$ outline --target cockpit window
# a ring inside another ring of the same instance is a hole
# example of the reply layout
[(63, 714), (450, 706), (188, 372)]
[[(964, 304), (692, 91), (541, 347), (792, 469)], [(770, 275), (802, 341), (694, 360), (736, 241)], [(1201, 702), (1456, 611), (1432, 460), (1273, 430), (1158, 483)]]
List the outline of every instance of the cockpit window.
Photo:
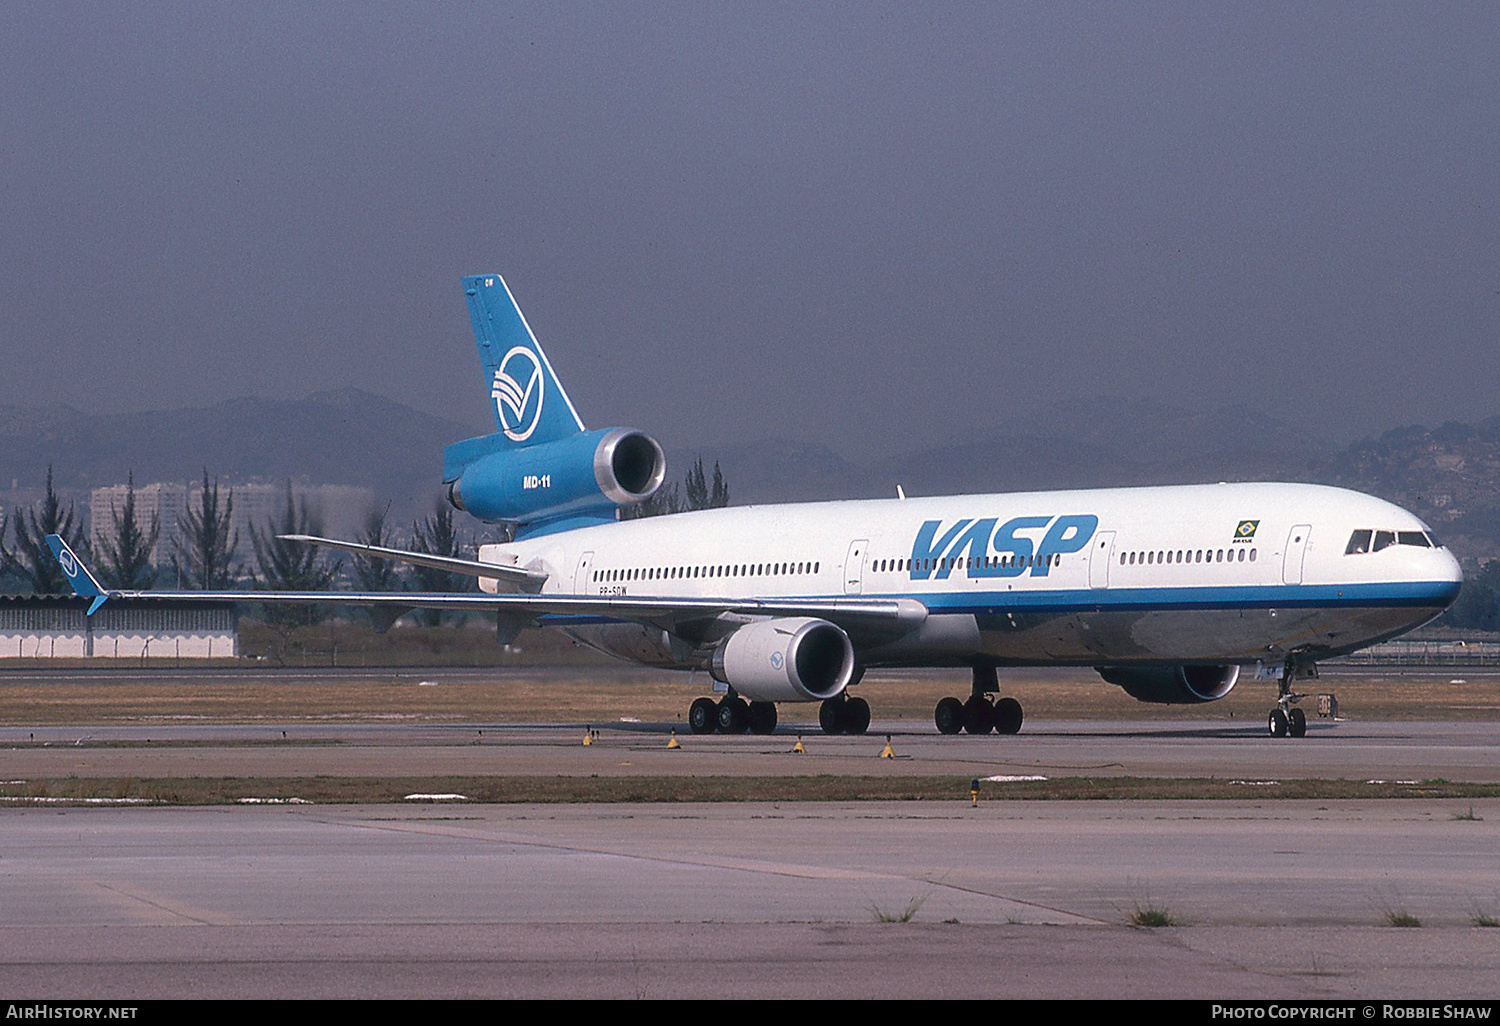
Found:
[(1370, 529), (1358, 529), (1353, 531), (1345, 551), (1346, 555), (1376, 552), (1393, 545), (1410, 546), (1424, 548), (1442, 548), (1441, 544), (1430, 531), (1411, 530), (1401, 531)]

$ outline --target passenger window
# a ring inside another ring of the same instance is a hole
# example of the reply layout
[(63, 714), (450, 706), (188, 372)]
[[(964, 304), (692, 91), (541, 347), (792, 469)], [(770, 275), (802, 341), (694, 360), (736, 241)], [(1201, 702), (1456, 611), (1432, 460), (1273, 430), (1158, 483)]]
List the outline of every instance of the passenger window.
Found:
[(1378, 552), (1395, 543), (1395, 532), (1390, 531), (1378, 530), (1375, 532), (1372, 550)]
[(1257, 553), (1257, 549), (1251, 548), (1249, 556), (1249, 560), (1252, 562), (1256, 561)]
[(1354, 530), (1347, 545), (1345, 554), (1364, 554), (1370, 550), (1372, 530)]

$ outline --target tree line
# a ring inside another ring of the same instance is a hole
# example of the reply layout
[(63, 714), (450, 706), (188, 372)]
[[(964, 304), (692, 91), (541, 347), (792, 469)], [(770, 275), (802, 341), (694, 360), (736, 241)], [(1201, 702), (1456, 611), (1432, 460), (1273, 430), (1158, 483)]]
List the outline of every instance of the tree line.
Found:
[[(281, 510), (260, 525), (248, 525), (248, 540), (234, 527), (234, 495), (205, 471), (200, 492), (177, 514), (177, 528), (163, 564), (153, 559), (163, 529), (157, 512), (146, 518), (137, 507), (133, 473), (129, 475), (124, 502), (110, 508), (113, 530), (101, 539), (89, 539), (73, 502), (65, 503), (56, 492), (50, 467), (44, 497), (32, 507), (0, 515), (0, 571), (10, 589), (45, 594), (69, 594), (72, 590), (44, 538), (57, 533), (88, 562), (92, 572), (108, 589), (139, 590), (162, 584), (189, 590), (223, 590), (241, 586), (264, 590), (329, 591), (345, 569), (343, 559), (329, 557), (323, 549), (282, 539), (281, 534), (324, 534), (320, 512), (297, 495), (289, 482)], [(413, 567), (411, 583), (398, 563), (354, 556), (348, 569), (361, 590), (456, 590), (465, 579), (440, 571)], [(420, 552), (457, 557), (463, 544), (454, 527), (452, 509), (443, 504), (430, 517), (413, 523), (410, 547)], [(395, 541), (386, 510), (374, 509), (367, 516), (357, 542), (391, 547)], [(299, 611), (288, 606), (275, 614), (296, 617)]]
[[(321, 512), (296, 495), (289, 481), (282, 510), (261, 525), (248, 525), (248, 540), (233, 526), (234, 493), (204, 471), (201, 489), (178, 514), (177, 527), (163, 565), (153, 561), (163, 528), (156, 513), (146, 518), (137, 507), (132, 471), (123, 503), (110, 509), (113, 531), (92, 543), (74, 506), (57, 495), (49, 466), (44, 497), (32, 507), (0, 515), (0, 574), (7, 590), (49, 594), (70, 594), (72, 590), (44, 538), (57, 533), (82, 557), (105, 588), (144, 590), (161, 583), (188, 590), (224, 590), (240, 586), (269, 591), (330, 591), (342, 577), (358, 591), (472, 591), (472, 577), (365, 556), (331, 557), (326, 549), (281, 539), (287, 534), (324, 535)], [(451, 506), (439, 500), (430, 516), (412, 522), (409, 543), (398, 538), (385, 509), (371, 508), (354, 540), (367, 546), (407, 547), (419, 553), (456, 557), (475, 542), (457, 531)], [(651, 501), (622, 510), (622, 517), (646, 516), (729, 505), (729, 488), (716, 461), (710, 479), (700, 457), (680, 485), (664, 486)], [(267, 604), (264, 615), (272, 622), (293, 625), (323, 619), (327, 609)], [(369, 617), (381, 630), (389, 626), (400, 613), (372, 609)], [(436, 625), (456, 614), (424, 609), (416, 615), (427, 625)]]

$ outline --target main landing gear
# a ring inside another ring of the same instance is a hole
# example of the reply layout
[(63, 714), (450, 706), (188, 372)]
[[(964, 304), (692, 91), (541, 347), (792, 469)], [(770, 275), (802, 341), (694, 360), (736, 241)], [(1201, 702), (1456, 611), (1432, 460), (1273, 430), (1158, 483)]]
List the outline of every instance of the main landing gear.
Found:
[(938, 702), (933, 715), (937, 728), (941, 734), (958, 734), (961, 730), (971, 734), (984, 734), (994, 731), (1001, 734), (1015, 734), (1020, 731), (1023, 720), (1023, 711), (1018, 701), (1009, 697), (1000, 698), (992, 704), (986, 696), (1000, 691), (995, 667), (986, 665), (974, 666), (971, 694), (967, 702), (948, 696)]
[(764, 735), (774, 733), (778, 720), (776, 706), (771, 702), (748, 702), (731, 692), (725, 698), (717, 702), (710, 698), (700, 697), (691, 704), (688, 717), (689, 729), (695, 734), (707, 734), (717, 732), (725, 734), (739, 734), (750, 733)]
[[(689, 729), (695, 734), (772, 734), (776, 729), (778, 718), (775, 702), (747, 702), (732, 691), (720, 701), (701, 696), (691, 704), (688, 716)], [(870, 705), (863, 699), (842, 694), (821, 704), (818, 723), (826, 734), (862, 735), (867, 732), (871, 718)]]
[(1310, 663), (1302, 664), (1288, 658), (1278, 683), (1277, 705), (1269, 712), (1267, 722), (1269, 736), (1280, 738), (1286, 737), (1300, 738), (1305, 736), (1307, 728), (1306, 713), (1294, 705), (1306, 696), (1291, 692), (1292, 680), (1299, 678), (1317, 679), (1317, 665)]
[(863, 735), (867, 732), (871, 718), (870, 706), (864, 699), (841, 694), (836, 697), (826, 700), (820, 705), (819, 722), (824, 733), (832, 735), (842, 734)]

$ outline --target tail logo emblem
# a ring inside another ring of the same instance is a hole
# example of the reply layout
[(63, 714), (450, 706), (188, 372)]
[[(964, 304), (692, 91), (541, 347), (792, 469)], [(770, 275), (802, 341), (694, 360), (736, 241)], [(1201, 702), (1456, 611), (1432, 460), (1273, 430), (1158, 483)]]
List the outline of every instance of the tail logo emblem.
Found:
[(513, 441), (522, 442), (530, 437), (539, 423), (545, 391), (540, 363), (536, 355), (525, 346), (516, 346), (507, 353), (494, 375), (491, 393), (504, 434)]
[(78, 572), (78, 565), (76, 559), (71, 551), (63, 549), (59, 561), (67, 577), (71, 579), (76, 577)]

